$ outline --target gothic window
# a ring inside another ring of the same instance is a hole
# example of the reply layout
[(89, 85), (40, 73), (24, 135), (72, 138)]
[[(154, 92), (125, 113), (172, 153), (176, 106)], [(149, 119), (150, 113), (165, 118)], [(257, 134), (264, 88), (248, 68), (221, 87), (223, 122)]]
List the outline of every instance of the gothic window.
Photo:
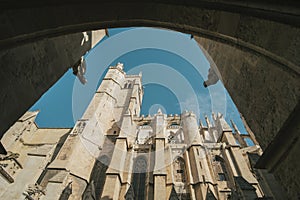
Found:
[(170, 135), (168, 137), (168, 142), (174, 144), (177, 142), (176, 133), (175, 133), (172, 131), (170, 131)]
[(128, 89), (132, 88), (132, 82), (131, 81), (127, 81), (124, 85), (124, 89)]
[[(91, 178), (90, 182), (93, 182), (94, 183), (94, 187), (96, 198), (97, 199), (99, 199), (101, 196), (103, 189), (105, 181), (106, 173), (109, 163), (109, 159), (108, 157), (104, 155), (105, 156), (100, 157), (100, 159), (96, 161), (92, 171)], [(86, 190), (85, 193), (87, 192)]]
[(181, 157), (177, 157), (174, 162), (173, 164), (174, 170), (174, 176), (175, 182), (181, 182), (185, 183), (186, 182), (185, 171), (185, 165), (184, 161)]
[(172, 122), (171, 122), (170, 126), (179, 126), (178, 122), (174, 121)]
[(215, 163), (216, 161), (215, 168), (215, 172), (217, 177), (219, 181), (225, 181), (229, 180), (227, 178), (227, 170), (226, 168), (224, 159), (220, 156), (216, 155), (215, 158)]
[(218, 173), (218, 177), (219, 181), (226, 181), (226, 177), (224, 173)]
[(150, 122), (147, 121), (143, 122), (144, 123), (140, 126), (149, 126), (150, 124)]
[(146, 183), (147, 162), (145, 158), (141, 156), (140, 156), (136, 158), (133, 169), (133, 175), (132, 184), (134, 192), (135, 199), (137, 200), (141, 200), (145, 199), (145, 195), (146, 189), (145, 187)]
[[(173, 169), (174, 181), (176, 185), (177, 183), (176, 190), (177, 190), (176, 192), (178, 199), (184, 200), (188, 200), (190, 199), (190, 195), (189, 190), (187, 185), (186, 172), (186, 168), (184, 159), (181, 157), (177, 157), (173, 163)], [(180, 183), (178, 186), (178, 182)]]

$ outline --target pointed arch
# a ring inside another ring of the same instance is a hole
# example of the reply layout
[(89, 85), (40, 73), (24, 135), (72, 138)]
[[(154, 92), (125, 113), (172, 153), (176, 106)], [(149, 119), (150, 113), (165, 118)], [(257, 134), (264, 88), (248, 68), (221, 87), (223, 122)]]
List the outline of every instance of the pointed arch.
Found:
[(146, 174), (148, 167), (146, 158), (143, 156), (138, 156), (135, 161), (133, 167), (133, 174), (132, 183), (134, 194), (136, 200), (141, 200), (145, 199), (146, 195), (146, 178), (147, 174)]
[(187, 173), (185, 161), (182, 157), (178, 156), (174, 159), (173, 166), (173, 167), (174, 187), (173, 185), (174, 189), (176, 192), (178, 198), (183, 200), (187, 200), (190, 199), (190, 194), (188, 186)]
[(174, 171), (173, 169), (174, 181), (177, 182), (181, 182), (185, 183), (186, 181), (186, 173), (185, 162), (183, 158), (178, 156), (179, 157), (176, 157), (173, 163), (173, 167)]
[(219, 182), (220, 181), (227, 181), (228, 179), (227, 169), (226, 166), (224, 158), (220, 157), (222, 156), (216, 155), (215, 155), (214, 159), (217, 163), (218, 162), (219, 167), (215, 167), (215, 170), (214, 168), (216, 175), (216, 176)]
[(84, 195), (88, 192), (88, 188), (90, 184), (92, 184), (94, 189), (95, 198), (98, 199), (100, 198), (102, 193), (105, 181), (106, 173), (110, 160), (108, 156), (107, 155), (103, 155), (98, 159), (96, 161), (93, 168), (91, 175), (90, 183), (84, 193)]
[(132, 88), (132, 84), (133, 83), (129, 82), (128, 87), (128, 89), (131, 89)]

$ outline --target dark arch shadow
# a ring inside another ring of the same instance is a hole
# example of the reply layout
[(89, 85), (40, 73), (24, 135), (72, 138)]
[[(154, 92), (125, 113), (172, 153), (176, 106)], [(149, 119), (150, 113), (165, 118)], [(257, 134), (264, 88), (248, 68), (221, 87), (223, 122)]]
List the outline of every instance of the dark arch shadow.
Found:
[[(248, 0), (242, 2), (182, 1), (178, 0), (172, 1), (164, 0), (153, 2), (148, 0), (124, 2), (116, 1), (104, 2), (89, 0), (84, 2), (76, 0), (66, 2), (29, 0), (22, 2), (4, 0), (1, 4), (1, 20), (0, 47), (3, 50), (32, 42), (43, 41), (49, 38), (77, 32), (109, 27), (148, 26), (167, 28), (192, 34), (201, 38), (194, 37), (214, 60), (222, 78), (224, 85), (232, 97), (238, 108), (256, 134), (258, 140), (265, 149), (285, 123), (299, 119), (299, 113), (296, 107), (300, 99), (299, 70), (299, 41), (298, 43), (300, 22), (299, 11), (299, 2), (290, 0), (277, 2)], [(49, 76), (54, 77), (40, 86), (37, 92), (31, 83), (32, 79), (25, 83), (20, 82), (25, 89), (19, 88), (14, 66), (1, 76), (4, 85), (9, 85), (8, 91), (12, 89), (12, 93), (18, 93), (19, 100), (7, 101), (10, 97), (17, 97), (1, 91), (5, 104), (2, 105), (1, 112), (4, 119), (11, 113), (5, 108), (12, 104), (16, 105), (10, 118), (1, 129), (2, 133), (41, 95), (62, 75), (64, 70), (48, 75), (49, 71), (36, 75), (42, 80)], [(281, 155), (277, 155), (277, 163), (283, 163), (287, 149), (282, 149)], [(294, 129), (289, 138), (295, 142), (298, 137), (298, 129)], [(290, 148), (293, 142), (288, 142), (278, 148)], [(1, 63), (8, 68), (11, 60)], [(300, 169), (294, 166), (290, 169)], [(65, 70), (71, 66), (65, 66)]]

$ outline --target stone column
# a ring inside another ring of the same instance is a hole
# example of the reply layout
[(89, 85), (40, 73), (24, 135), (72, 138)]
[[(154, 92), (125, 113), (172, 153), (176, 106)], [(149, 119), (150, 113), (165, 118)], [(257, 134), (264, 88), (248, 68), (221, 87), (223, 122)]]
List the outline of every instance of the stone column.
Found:
[[(82, 118), (85, 119), (89, 119), (94, 118), (98, 119), (104, 116), (106, 121), (112, 120), (114, 116), (111, 116), (112, 114), (111, 110), (114, 109), (115, 104), (118, 100), (118, 94), (125, 78), (125, 73), (123, 70), (123, 65), (119, 63), (117, 66), (110, 66), (102, 82), (85, 112)], [(102, 121), (104, 120), (99, 120)]]
[(186, 162), (186, 163), (187, 179), (190, 192), (190, 196), (192, 200), (195, 200), (196, 199), (195, 195), (195, 191), (193, 185), (194, 182), (191, 170), (191, 166), (189, 158), (189, 154), (188, 151), (185, 151), (184, 156), (184, 158)]
[[(181, 115), (182, 126), (184, 135), (185, 142), (187, 145), (187, 152), (190, 168), (192, 179), (191, 179), (193, 186), (193, 190), (190, 190), (195, 192), (195, 199), (205, 199), (207, 190), (206, 182), (213, 182), (209, 167), (206, 155), (206, 150), (202, 147), (203, 142), (198, 129), (197, 120), (195, 114), (190, 112), (186, 112)], [(192, 199), (194, 194), (191, 194)]]
[(155, 162), (153, 175), (154, 177), (154, 198), (155, 200), (160, 199), (166, 199), (166, 177), (167, 175), (165, 167), (165, 157), (164, 153), (165, 147), (165, 139), (166, 141), (165, 134), (166, 127), (165, 122), (165, 115), (161, 113), (163, 112), (159, 109), (157, 114), (156, 114), (152, 123), (153, 131), (155, 135)]
[(111, 162), (106, 174), (106, 179), (101, 199), (119, 199), (120, 189), (121, 191), (121, 186), (124, 181), (123, 178), (123, 174), (126, 157), (127, 156), (128, 142), (127, 135), (132, 132), (131, 131), (133, 127), (131, 116), (128, 113), (123, 116), (123, 119), (119, 136), (116, 140), (114, 152), (113, 153)]
[(116, 200), (119, 199), (119, 195), (120, 193), (123, 176), (123, 171), (126, 157), (127, 149), (127, 142), (125, 137), (121, 137), (117, 138), (115, 147), (111, 162), (106, 174), (106, 179), (101, 199), (112, 199)]
[[(44, 199), (54, 199), (54, 194), (60, 197), (63, 193), (64, 189), (69, 186), (73, 188), (70, 198), (73, 199), (80, 198), (84, 191), (90, 179), (90, 176), (95, 162), (95, 158), (93, 154), (90, 150), (95, 148), (86, 145), (91, 145), (91, 143), (86, 143), (82, 141), (82, 138), (89, 133), (96, 130), (93, 123), (89, 123), (89, 121), (78, 121), (66, 140), (55, 159), (47, 168), (46, 174), (42, 182), (47, 183), (46, 191), (47, 191), (46, 195)], [(97, 154), (99, 153), (99, 149), (95, 152)], [(95, 144), (97, 143), (95, 140)]]
[(241, 147), (247, 147), (247, 145), (245, 141), (242, 137), (240, 132), (233, 120), (231, 120), (231, 123), (234, 129), (235, 133), (235, 137), (238, 141)]
[(222, 133), (222, 139), (221, 141), (225, 143), (223, 146), (225, 152), (225, 156), (224, 156), (228, 163), (235, 180), (237, 180), (237, 178), (241, 178), (245, 180), (245, 182), (255, 188), (254, 190), (255, 190), (257, 197), (262, 197), (263, 195), (258, 185), (258, 182), (251, 171), (249, 166), (246, 161), (239, 146), (236, 142), (232, 132), (227, 131)]

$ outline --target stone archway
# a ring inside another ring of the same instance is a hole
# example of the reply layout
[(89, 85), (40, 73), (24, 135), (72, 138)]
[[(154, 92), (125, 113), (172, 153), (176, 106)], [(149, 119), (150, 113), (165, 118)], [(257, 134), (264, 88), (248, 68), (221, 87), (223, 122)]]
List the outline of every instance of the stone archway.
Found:
[[(31, 106), (68, 68), (72, 66), (87, 49), (81, 49), (72, 38), (80, 37), (77, 32), (109, 27), (132, 26), (152, 26), (166, 28), (193, 34), (202, 48), (206, 50), (216, 65), (220, 77), (235, 103), (264, 149), (272, 142), (281, 141), (280, 146), (276, 145), (269, 150), (270, 157), (277, 159), (271, 160), (265, 159), (263, 166), (267, 166), (271, 169), (286, 158), (291, 161), (281, 170), (291, 169), (284, 173), (292, 172), (297, 175), (295, 170), (299, 169), (288, 152), (297, 152), (296, 150), (290, 151), (293, 146), (300, 146), (298, 140), (300, 87), (299, 77), (300, 73), (299, 63), (300, 35), (300, 11), (298, 2), (289, 0), (275, 4), (268, 1), (257, 1), (253, 0), (228, 2), (222, 1), (175, 1), (162, 0), (153, 2), (148, 0), (136, 1), (101, 1), (88, 0), (83, 2), (78, 0), (63, 1), (48, 1), (41, 3), (35, 0), (20, 2), (4, 0), (1, 4), (1, 22), (0, 45), (1, 69), (0, 78), (1, 82), (0, 117), (3, 123), (0, 129), (1, 134)], [(59, 55), (55, 69), (48, 58)], [(272, 148), (280, 149), (279, 153), (272, 155)], [(283, 133), (289, 127), (284, 135), (276, 137), (278, 132)], [(36, 51), (35, 58), (27, 52)], [(287, 184), (288, 180), (282, 176), (283, 184)], [(67, 51), (71, 46), (75, 53), (71, 53)], [(69, 41), (60, 47), (61, 41)], [(63, 50), (63, 56), (58, 50)]]

